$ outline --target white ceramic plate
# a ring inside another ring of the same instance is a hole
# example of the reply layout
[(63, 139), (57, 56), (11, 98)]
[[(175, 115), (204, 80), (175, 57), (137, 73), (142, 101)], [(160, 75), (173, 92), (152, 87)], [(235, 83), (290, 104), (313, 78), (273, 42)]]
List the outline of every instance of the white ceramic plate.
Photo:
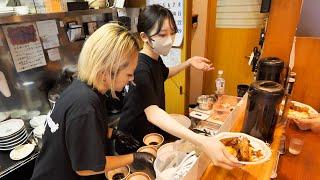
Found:
[(11, 142), (7, 144), (2, 144), (1, 143), (0, 148), (8, 148), (17, 146), (21, 144), (22, 141), (23, 143), (26, 138), (27, 140), (28, 134), (26, 133), (17, 140), (13, 142)]
[(229, 132), (224, 132), (217, 134), (215, 137), (219, 140), (227, 138), (236, 137), (244, 137), (248, 138), (248, 139), (255, 150), (261, 150), (263, 156), (264, 157), (256, 161), (252, 162), (243, 161), (239, 161), (239, 163), (243, 164), (252, 165), (259, 164), (263, 163), (267, 161), (271, 158), (272, 153), (270, 147), (264, 142), (259, 139), (256, 138), (243, 133)]
[(191, 124), (191, 120), (187, 117), (183, 115), (179, 114), (170, 114), (170, 116), (180, 123), (182, 125), (187, 128), (190, 128)]
[(11, 120), (4, 121), (0, 123), (0, 138), (5, 138), (16, 133), (21, 130), (24, 126), (24, 121), (20, 119), (9, 119)]
[(13, 160), (19, 160), (23, 159), (31, 154), (35, 148), (35, 145), (31, 144), (23, 144), (25, 145), (21, 145), (13, 149), (10, 153), (10, 158)]
[(7, 139), (3, 140), (0, 141), (0, 146), (4, 145), (11, 144), (18, 141), (24, 137), (27, 133), (27, 132), (24, 128), (22, 131), (15, 136)]
[(13, 146), (2, 148), (0, 148), (1, 151), (6, 151), (11, 150), (20, 145), (25, 143), (28, 139), (28, 136), (20, 142)]
[(19, 137), (23, 134), (24, 130), (25, 132), (26, 130), (24, 126), (23, 128), (20, 128), (22, 129), (13, 134), (9, 136), (3, 137), (5, 138), (0, 138), (0, 143), (3, 142), (7, 142), (11, 140), (15, 139)]
[[(318, 112), (310, 106), (296, 101), (292, 101), (292, 102), (295, 106), (304, 107), (308, 108), (308, 112), (310, 117), (307, 118), (316, 117), (318, 114)], [(288, 113), (288, 117), (291, 118), (293, 118), (294, 120), (295, 116), (290, 114), (291, 113)]]
[[(309, 108), (308, 109), (309, 116), (312, 116), (310, 117), (306, 117), (309, 118), (314, 117), (318, 115), (318, 112), (310, 106), (306, 104), (300, 103), (302, 102), (295, 101), (291, 101), (291, 103), (292, 103), (296, 106)], [(289, 113), (288, 114), (288, 118), (292, 119), (296, 119), (297, 118), (293, 115)], [(278, 114), (282, 115), (282, 108), (280, 108), (280, 113)], [(281, 102), (283, 108), (284, 102), (284, 101)], [(305, 118), (301, 118), (299, 119), (303, 119)]]

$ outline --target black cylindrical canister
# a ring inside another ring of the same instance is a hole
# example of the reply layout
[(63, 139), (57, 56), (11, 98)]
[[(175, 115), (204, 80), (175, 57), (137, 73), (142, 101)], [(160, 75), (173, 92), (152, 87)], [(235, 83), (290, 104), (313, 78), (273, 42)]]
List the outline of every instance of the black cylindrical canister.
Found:
[(243, 123), (242, 132), (250, 135), (260, 139), (266, 142), (271, 143), (273, 139), (273, 136), (278, 117), (279, 111), (279, 106), (282, 100), (284, 94), (284, 90), (281, 84), (272, 81), (256, 81), (250, 85), (248, 93), (248, 99), (245, 114), (244, 125)]

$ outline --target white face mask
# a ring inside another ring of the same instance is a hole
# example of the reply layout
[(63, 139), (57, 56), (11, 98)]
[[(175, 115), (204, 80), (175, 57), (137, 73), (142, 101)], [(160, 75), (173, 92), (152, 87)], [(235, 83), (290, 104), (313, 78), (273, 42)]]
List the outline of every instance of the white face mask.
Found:
[(149, 43), (152, 48), (153, 48), (154, 52), (160, 55), (167, 56), (173, 44), (173, 38), (170, 36), (163, 38), (156, 39), (158, 40), (153, 40), (152, 43)]

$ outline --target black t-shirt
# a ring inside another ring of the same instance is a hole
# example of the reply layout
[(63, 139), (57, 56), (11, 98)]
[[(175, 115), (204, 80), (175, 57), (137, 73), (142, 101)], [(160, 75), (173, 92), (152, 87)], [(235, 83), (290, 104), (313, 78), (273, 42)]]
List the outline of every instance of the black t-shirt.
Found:
[[(160, 108), (165, 110), (165, 102), (164, 83), (168, 76), (169, 70), (164, 64), (160, 56), (158, 60), (155, 60), (148, 56), (142, 53), (139, 54), (138, 64), (134, 74), (134, 81), (136, 86), (131, 85), (127, 94), (124, 99), (124, 105), (120, 116), (119, 129), (125, 132), (129, 133), (138, 140), (142, 142), (144, 136), (149, 133), (156, 132), (166, 136), (169, 135), (157, 127), (152, 124), (148, 121), (144, 112), (144, 109), (151, 105), (158, 105)], [(122, 147), (117, 147), (118, 151)], [(123, 152), (119, 152), (120, 154), (125, 153)]]
[(56, 180), (91, 179), (105, 179), (105, 174), (83, 177), (77, 175), (76, 171), (86, 170), (99, 171), (104, 171), (106, 162), (105, 156), (106, 152), (106, 142), (107, 128), (103, 118), (106, 113), (105, 102), (104, 96), (84, 83), (76, 79), (61, 95), (60, 99), (58, 100), (52, 113), (51, 117), (54, 122), (59, 124), (59, 128), (56, 132), (52, 133), (50, 129), (47, 125), (43, 139), (43, 145), (35, 166), (32, 178), (34, 180)]

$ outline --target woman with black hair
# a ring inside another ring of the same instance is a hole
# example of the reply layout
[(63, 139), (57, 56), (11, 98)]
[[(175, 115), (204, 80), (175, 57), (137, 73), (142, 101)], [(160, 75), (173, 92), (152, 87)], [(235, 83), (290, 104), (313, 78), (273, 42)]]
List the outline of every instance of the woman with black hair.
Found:
[[(164, 131), (180, 138), (188, 140), (198, 147), (210, 157), (214, 164), (229, 169), (239, 166), (238, 162), (235, 157), (228, 153), (220, 141), (213, 137), (206, 137), (195, 133), (181, 125), (165, 112), (165, 102), (164, 83), (167, 78), (170, 78), (187, 68), (191, 66), (199, 70), (205, 71), (209, 71), (213, 69), (212, 65), (208, 59), (201, 57), (193, 57), (182, 63), (174, 67), (168, 68), (164, 65), (160, 55), (166, 56), (171, 48), (177, 32), (177, 28), (172, 13), (167, 9), (159, 5), (153, 5), (147, 7), (140, 12), (137, 28), (141, 38), (144, 43), (143, 48), (139, 54), (137, 67), (134, 74), (136, 86), (130, 86), (128, 93), (125, 97), (122, 112), (120, 116), (119, 129), (127, 133), (132, 134), (135, 138), (141, 142), (144, 136), (149, 133), (156, 132), (163, 134)], [(121, 143), (116, 142), (116, 146), (117, 152), (121, 154), (128, 153), (127, 149), (123, 149)]]

